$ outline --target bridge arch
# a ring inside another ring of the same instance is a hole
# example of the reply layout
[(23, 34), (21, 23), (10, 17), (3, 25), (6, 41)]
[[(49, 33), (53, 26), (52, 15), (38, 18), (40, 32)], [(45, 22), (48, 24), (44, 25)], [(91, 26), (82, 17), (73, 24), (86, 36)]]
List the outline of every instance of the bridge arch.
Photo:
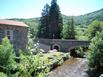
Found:
[(68, 48), (68, 51), (78, 48), (83, 47), (83, 48), (88, 47), (87, 45), (83, 46), (85, 45), (78, 45), (80, 46), (75, 46)]
[(39, 43), (44, 44), (49, 46), (49, 49), (56, 49), (60, 51), (64, 51), (67, 52), (71, 50), (72, 49), (82, 47), (88, 47), (90, 43), (89, 41), (77, 40), (72, 40), (58, 39), (38, 39), (39, 41)]
[(60, 45), (56, 44), (53, 44), (52, 49), (56, 49), (56, 50), (60, 51)]
[(89, 46), (85, 46), (81, 45), (82, 46), (76, 46), (69, 48), (69, 50), (67, 51), (69, 51), (71, 56), (76, 57), (84, 58), (85, 56), (84, 57), (85, 53), (86, 51), (87, 53), (88, 47)]

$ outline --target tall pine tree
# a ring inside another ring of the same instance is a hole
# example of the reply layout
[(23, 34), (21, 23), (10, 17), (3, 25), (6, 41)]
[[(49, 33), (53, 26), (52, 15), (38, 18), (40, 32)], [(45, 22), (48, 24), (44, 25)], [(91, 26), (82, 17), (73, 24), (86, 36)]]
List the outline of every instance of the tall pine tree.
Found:
[(70, 26), (71, 30), (70, 34), (71, 32), (70, 39), (75, 39), (76, 32), (75, 31), (75, 26), (73, 17), (71, 17), (71, 23)]
[(47, 3), (44, 7), (44, 9), (43, 9), (41, 14), (42, 16), (40, 19), (40, 24), (38, 28), (38, 33), (37, 34), (38, 38), (48, 38), (49, 36), (49, 11), (50, 7)]
[(53, 39), (60, 39), (61, 37), (61, 33), (63, 24), (62, 17), (59, 7), (57, 3), (57, 0), (52, 0), (50, 9), (49, 14), (49, 38), (51, 39), (55, 38)]
[(76, 36), (75, 30), (74, 21), (72, 16), (71, 18), (68, 22), (67, 27), (66, 25), (63, 29), (63, 31), (62, 35), (64, 39), (75, 39), (75, 34)]

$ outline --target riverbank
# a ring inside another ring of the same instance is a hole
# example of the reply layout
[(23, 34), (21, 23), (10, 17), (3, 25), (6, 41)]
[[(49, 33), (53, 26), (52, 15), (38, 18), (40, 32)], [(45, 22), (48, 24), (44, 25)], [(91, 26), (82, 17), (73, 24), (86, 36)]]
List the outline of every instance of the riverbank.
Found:
[(43, 66), (45, 67), (49, 66), (50, 68), (50, 70), (52, 70), (59, 66), (63, 64), (64, 62), (65, 61), (70, 58), (70, 54), (69, 53), (57, 52), (48, 52), (50, 53), (42, 54), (40, 55), (42, 60), (44, 61), (42, 62), (45, 62)]

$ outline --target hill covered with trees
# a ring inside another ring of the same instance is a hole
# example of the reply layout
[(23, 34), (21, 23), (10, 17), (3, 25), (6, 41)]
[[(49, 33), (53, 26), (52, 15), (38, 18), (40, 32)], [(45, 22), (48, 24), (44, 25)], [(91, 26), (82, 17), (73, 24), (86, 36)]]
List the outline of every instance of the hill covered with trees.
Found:
[[(89, 25), (92, 21), (96, 20), (103, 21), (103, 9), (101, 9), (90, 13), (78, 16), (73, 16), (74, 20), (77, 25)], [(35, 24), (36, 26), (39, 22), (40, 18), (39, 17), (37, 18), (32, 18), (26, 19), (22, 19), (14, 18), (10, 20), (16, 20), (26, 22), (29, 26), (30, 24), (30, 26)], [(63, 17), (64, 24), (66, 21), (68, 21), (68, 20), (71, 16), (62, 15)]]
[[(74, 18), (75, 23), (78, 25), (89, 25), (92, 21), (96, 20), (103, 21), (103, 9), (102, 9), (89, 13), (83, 15), (77, 16), (73, 16)], [(63, 15), (64, 22), (66, 22), (68, 18), (72, 17), (71, 16), (67, 16)]]
[[(76, 27), (77, 33), (77, 38), (81, 38), (79, 39), (84, 38), (84, 32), (87, 28), (89, 25), (90, 24), (95, 20), (103, 21), (103, 9), (101, 9), (90, 13), (78, 16), (71, 16), (62, 15), (63, 21), (63, 26), (67, 26), (68, 24), (68, 20), (72, 19), (70, 18), (73, 17), (74, 22)], [(38, 27), (40, 24), (40, 17), (36, 18), (32, 18), (26, 19), (22, 19), (14, 18), (9, 20), (13, 20), (20, 21), (24, 22), (30, 26), (29, 29), (32, 35), (30, 36), (32, 37), (36, 36), (36, 35), (38, 31)], [(83, 37), (78, 37), (82, 35), (83, 35)]]

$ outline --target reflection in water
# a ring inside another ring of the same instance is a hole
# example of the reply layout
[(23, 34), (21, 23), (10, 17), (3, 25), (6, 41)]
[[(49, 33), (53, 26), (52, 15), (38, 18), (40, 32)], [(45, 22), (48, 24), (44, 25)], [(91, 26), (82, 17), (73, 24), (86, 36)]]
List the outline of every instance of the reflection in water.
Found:
[(76, 58), (70, 58), (69, 60), (65, 61), (63, 65), (57, 68), (51, 72), (49, 77), (89, 77), (86, 72), (88, 70), (87, 61), (86, 59)]

